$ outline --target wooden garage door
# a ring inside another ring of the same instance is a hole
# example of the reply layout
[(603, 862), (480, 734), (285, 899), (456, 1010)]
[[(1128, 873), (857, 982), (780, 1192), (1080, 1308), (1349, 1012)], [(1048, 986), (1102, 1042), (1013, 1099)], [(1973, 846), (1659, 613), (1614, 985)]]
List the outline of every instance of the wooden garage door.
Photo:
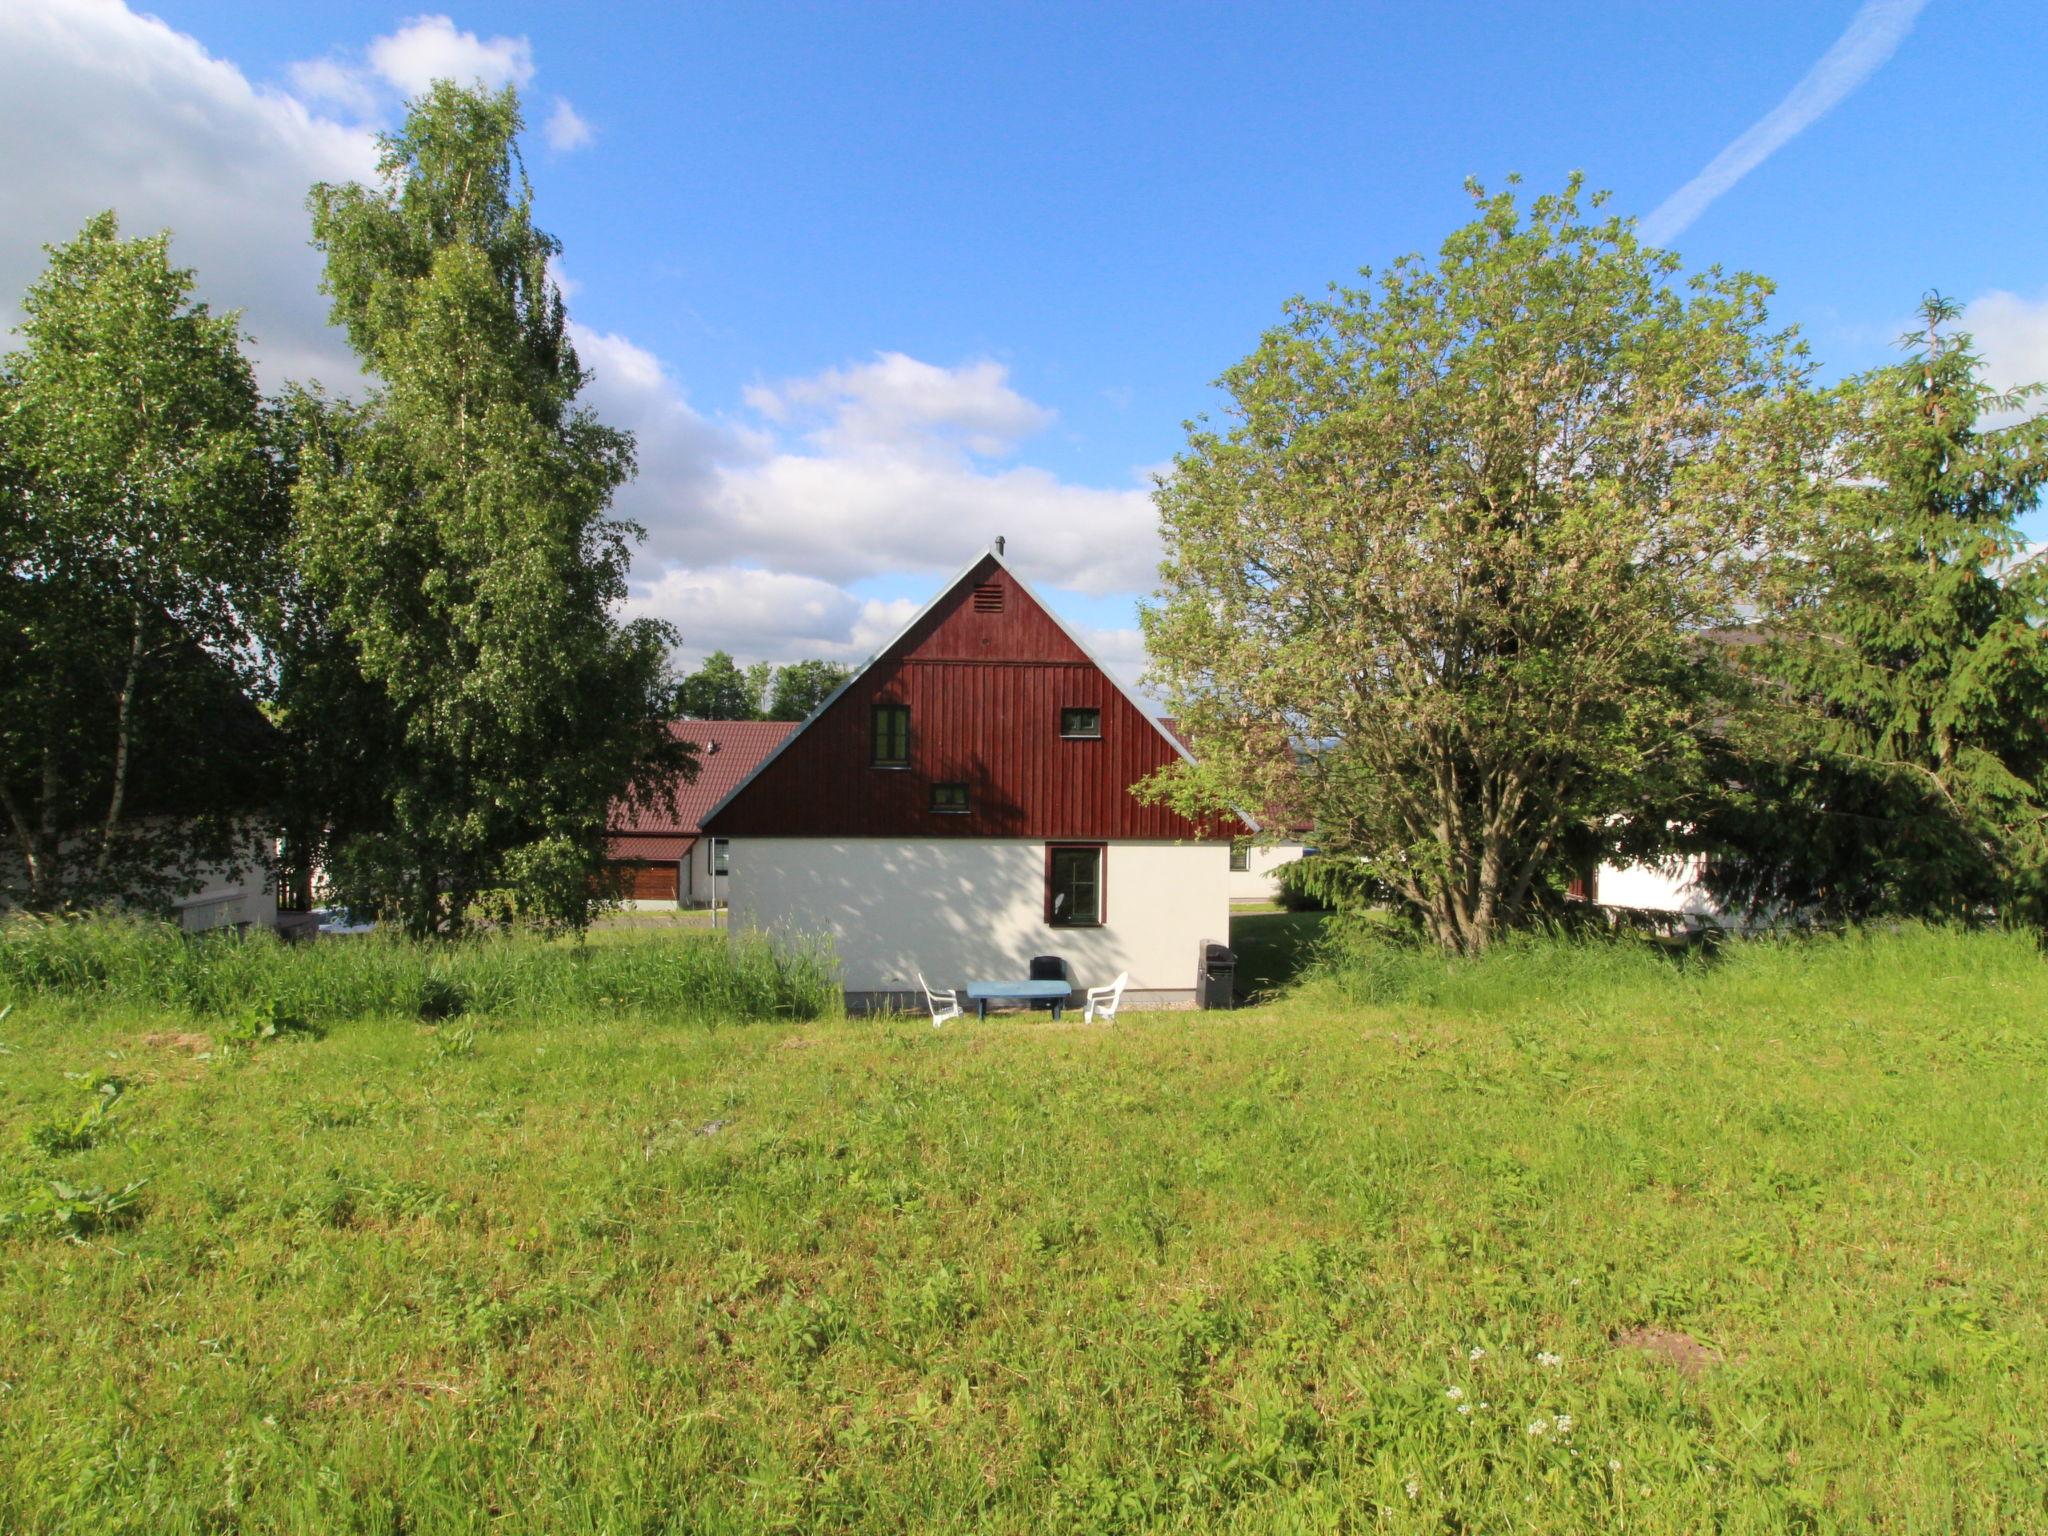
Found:
[(614, 871), (619, 876), (621, 893), (626, 899), (673, 901), (677, 899), (677, 865), (672, 862), (655, 862), (634, 861), (613, 865)]

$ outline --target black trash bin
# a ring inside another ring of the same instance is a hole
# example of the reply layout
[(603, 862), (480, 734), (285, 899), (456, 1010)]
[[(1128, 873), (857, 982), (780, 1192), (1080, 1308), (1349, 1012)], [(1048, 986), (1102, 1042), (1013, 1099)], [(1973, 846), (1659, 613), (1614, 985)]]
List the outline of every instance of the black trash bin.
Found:
[(1196, 1005), (1202, 1009), (1229, 1009), (1235, 1006), (1235, 973), (1238, 956), (1224, 944), (1205, 942), (1201, 947), (1196, 986)]

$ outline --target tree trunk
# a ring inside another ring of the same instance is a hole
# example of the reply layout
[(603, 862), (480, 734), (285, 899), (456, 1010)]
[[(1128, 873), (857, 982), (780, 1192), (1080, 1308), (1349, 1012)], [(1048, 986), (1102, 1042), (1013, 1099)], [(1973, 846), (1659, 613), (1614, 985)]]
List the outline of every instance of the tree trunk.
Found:
[(111, 860), (113, 845), (124, 807), (130, 760), (130, 738), (132, 709), (140, 677), (145, 629), (145, 611), (138, 602), (134, 609), (131, 645), (127, 668), (117, 704), (115, 754), (108, 808), (102, 831), (100, 847), (95, 867), (95, 881), (104, 881)]

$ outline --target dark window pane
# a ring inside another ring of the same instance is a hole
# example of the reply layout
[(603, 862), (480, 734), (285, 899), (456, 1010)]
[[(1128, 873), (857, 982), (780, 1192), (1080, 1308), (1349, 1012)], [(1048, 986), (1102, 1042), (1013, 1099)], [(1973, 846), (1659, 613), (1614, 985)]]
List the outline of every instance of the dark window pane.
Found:
[(725, 838), (713, 839), (710, 852), (711, 869), (713, 874), (723, 876), (729, 873), (728, 843)]
[(877, 704), (873, 710), (873, 763), (880, 765), (905, 765), (909, 759), (909, 710), (907, 706), (891, 704)]
[(961, 783), (936, 783), (931, 786), (930, 809), (936, 813), (965, 814), (969, 809), (968, 785)]
[(1063, 847), (1052, 849), (1049, 860), (1049, 922), (1061, 926), (1082, 926), (1099, 924), (1101, 920), (1101, 871), (1102, 849), (1094, 847)]
[(1240, 841), (1232, 844), (1229, 867), (1232, 872), (1248, 872), (1248, 845)]
[(1061, 712), (1061, 735), (1067, 737), (1100, 737), (1100, 710), (1092, 708), (1064, 708)]

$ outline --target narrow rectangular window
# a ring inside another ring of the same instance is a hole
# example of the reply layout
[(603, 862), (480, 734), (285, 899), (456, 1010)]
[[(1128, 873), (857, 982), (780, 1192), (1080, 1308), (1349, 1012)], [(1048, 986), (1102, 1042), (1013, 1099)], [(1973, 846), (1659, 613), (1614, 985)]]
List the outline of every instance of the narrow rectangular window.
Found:
[(729, 871), (729, 847), (728, 840), (724, 838), (714, 838), (711, 843), (710, 854), (710, 865), (712, 874), (716, 876), (726, 876)]
[(1101, 721), (1099, 708), (1062, 708), (1060, 719), (1060, 733), (1063, 738), (1099, 738), (1101, 734)]
[(968, 784), (963, 783), (935, 783), (931, 785), (930, 809), (933, 813), (952, 814), (967, 814), (970, 808)]
[(1242, 839), (1233, 841), (1230, 854), (1229, 867), (1232, 872), (1248, 872), (1249, 844)]
[(873, 729), (873, 764), (879, 766), (907, 766), (909, 761), (910, 712), (908, 707), (898, 704), (881, 703), (874, 706), (872, 715)]
[(1054, 926), (1099, 926), (1105, 919), (1106, 908), (1103, 875), (1105, 848), (1101, 845), (1047, 845), (1046, 922)]

